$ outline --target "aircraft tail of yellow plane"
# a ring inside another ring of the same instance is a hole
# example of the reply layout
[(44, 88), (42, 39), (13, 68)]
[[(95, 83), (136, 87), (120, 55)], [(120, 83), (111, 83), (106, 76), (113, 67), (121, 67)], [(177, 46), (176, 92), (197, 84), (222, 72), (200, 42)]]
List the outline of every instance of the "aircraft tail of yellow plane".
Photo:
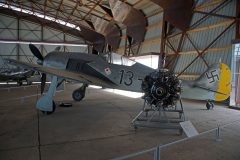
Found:
[[(220, 66), (221, 72), (220, 79), (217, 91), (218, 93), (216, 95), (215, 100), (217, 101), (221, 101), (225, 100), (230, 96), (231, 88), (231, 72), (229, 68), (226, 64), (221, 63)], [(220, 94), (220, 93), (224, 93), (225, 94)]]
[(208, 100), (221, 101), (225, 100), (230, 96), (231, 88), (231, 72), (229, 68), (226, 64), (220, 63), (213, 65), (197, 79), (196, 80), (191, 82), (192, 83), (185, 81), (183, 84), (183, 92), (182, 97), (191, 99)]

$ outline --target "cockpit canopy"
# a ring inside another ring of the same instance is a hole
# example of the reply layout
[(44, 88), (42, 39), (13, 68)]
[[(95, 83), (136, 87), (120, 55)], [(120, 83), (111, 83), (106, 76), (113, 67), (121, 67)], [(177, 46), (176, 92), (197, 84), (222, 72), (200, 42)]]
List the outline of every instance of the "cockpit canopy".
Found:
[(124, 56), (116, 53), (110, 52), (112, 53), (109, 53), (103, 56), (105, 57), (107, 62), (110, 63), (119, 65), (130, 66), (134, 65), (136, 62), (132, 60), (131, 60)]

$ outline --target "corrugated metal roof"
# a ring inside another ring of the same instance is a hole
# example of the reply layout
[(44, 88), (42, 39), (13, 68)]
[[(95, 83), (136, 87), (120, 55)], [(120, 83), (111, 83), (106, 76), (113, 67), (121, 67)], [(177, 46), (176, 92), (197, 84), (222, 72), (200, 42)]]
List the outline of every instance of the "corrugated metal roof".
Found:
[[(187, 32), (188, 36), (196, 47), (200, 52), (203, 50), (219, 35), (233, 22), (233, 20), (220, 17), (213, 16), (209, 16), (196, 27), (191, 29)], [(224, 33), (206, 52), (202, 55), (208, 64), (211, 65), (220, 61), (227, 64), (229, 66), (231, 66), (232, 50), (232, 41), (235, 37), (235, 25), (234, 25)], [(191, 63), (198, 55), (195, 49), (188, 39), (184, 38), (184, 43), (180, 52), (181, 55), (179, 56), (174, 72), (177, 73), (181, 73), (185, 67)], [(200, 57), (182, 74), (198, 75), (204, 72), (208, 67)], [(232, 0), (234, 1), (230, 1), (216, 12), (214, 13), (231, 16), (235, 16), (236, 12), (236, 0)], [(213, 5), (215, 1), (199, 1), (197, 5), (203, 5), (209, 2), (209, 6), (205, 7), (202, 11), (209, 12), (221, 3), (221, 1)], [(193, 24), (205, 15), (205, 14), (195, 13), (191, 24)], [(177, 48), (180, 36), (170, 39), (170, 43), (171, 42), (175, 48)], [(166, 52), (170, 53), (174, 52), (168, 48)], [(180, 31), (176, 31), (176, 33)]]

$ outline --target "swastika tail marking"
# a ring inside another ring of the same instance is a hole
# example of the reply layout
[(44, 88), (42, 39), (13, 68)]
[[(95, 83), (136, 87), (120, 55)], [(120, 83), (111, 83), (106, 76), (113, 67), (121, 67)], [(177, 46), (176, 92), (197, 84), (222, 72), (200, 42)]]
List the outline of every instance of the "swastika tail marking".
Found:
[(209, 81), (210, 79), (209, 83), (214, 83), (217, 79), (219, 82), (219, 76), (217, 72), (217, 70), (213, 70), (211, 71), (206, 73), (206, 76)]

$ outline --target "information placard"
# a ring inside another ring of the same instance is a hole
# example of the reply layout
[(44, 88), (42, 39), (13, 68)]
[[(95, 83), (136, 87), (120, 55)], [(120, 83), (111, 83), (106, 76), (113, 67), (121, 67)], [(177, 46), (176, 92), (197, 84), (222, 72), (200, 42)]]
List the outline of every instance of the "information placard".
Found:
[(198, 135), (199, 134), (195, 127), (193, 125), (190, 121), (184, 121), (186, 122), (181, 122), (180, 124), (183, 130), (188, 137), (192, 137)]

